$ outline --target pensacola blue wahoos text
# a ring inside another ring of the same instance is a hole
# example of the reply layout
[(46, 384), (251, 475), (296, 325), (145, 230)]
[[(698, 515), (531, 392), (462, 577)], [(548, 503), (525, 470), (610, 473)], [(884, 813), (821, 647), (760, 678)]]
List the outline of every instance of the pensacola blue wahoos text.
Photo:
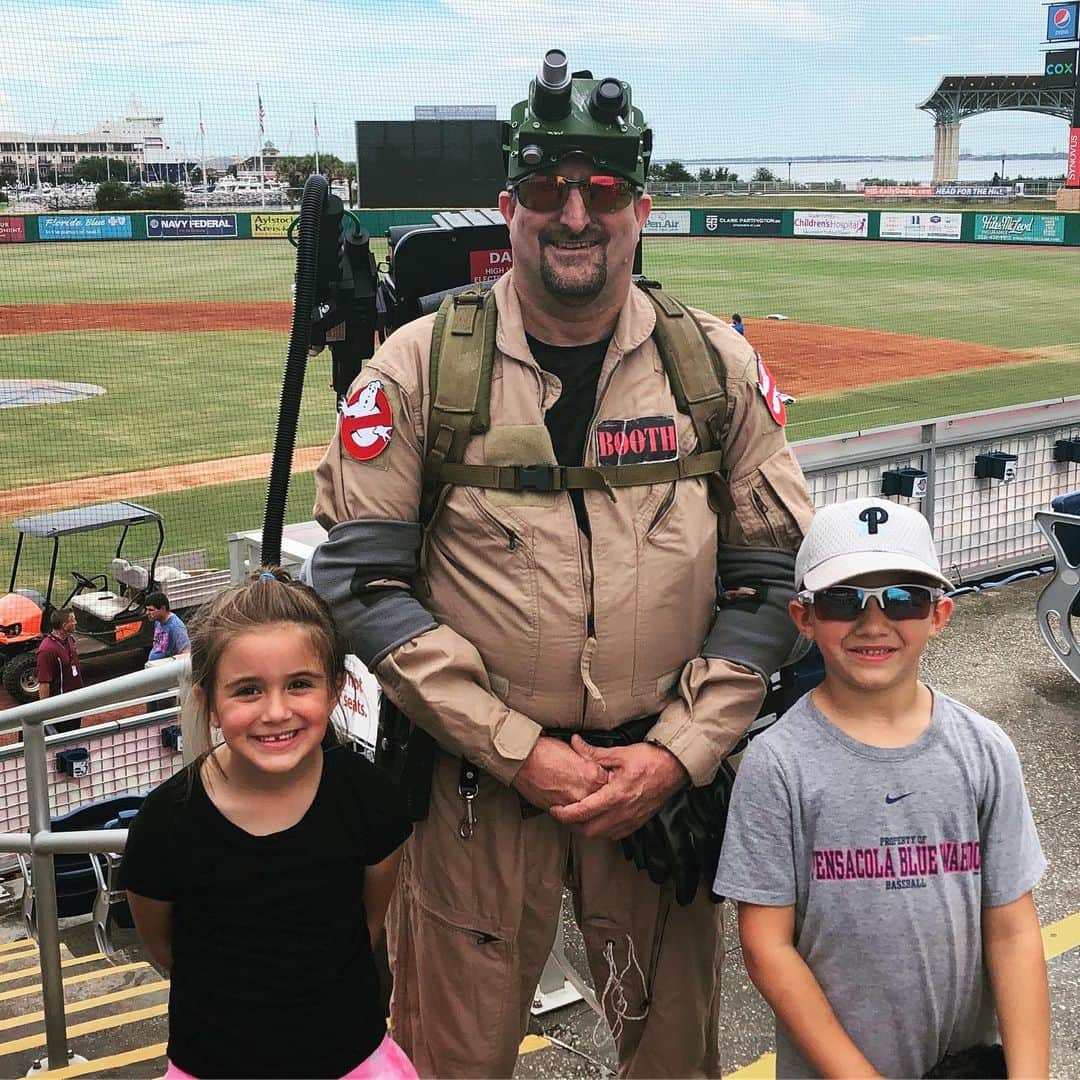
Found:
[(955, 874), (975, 874), (981, 871), (981, 849), (979, 840), (943, 840), (929, 843), (924, 835), (881, 837), (877, 847), (824, 849), (815, 849), (813, 853), (813, 878), (818, 881), (840, 881), (883, 880), (886, 889), (926, 887), (926, 878)]

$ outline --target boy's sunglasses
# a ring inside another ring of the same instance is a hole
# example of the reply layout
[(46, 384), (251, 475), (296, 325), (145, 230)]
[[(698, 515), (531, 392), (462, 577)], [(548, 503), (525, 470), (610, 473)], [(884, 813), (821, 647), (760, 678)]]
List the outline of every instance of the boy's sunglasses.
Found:
[(935, 603), (944, 596), (944, 590), (916, 585), (894, 585), (877, 588), (863, 588), (840, 585), (812, 592), (799, 592), (797, 599), (805, 605), (812, 605), (816, 617), (825, 621), (855, 621), (865, 608), (870, 598), (875, 598), (887, 618), (894, 621), (916, 620), (928, 617)]
[(516, 195), (519, 202), (528, 209), (539, 212), (551, 212), (562, 208), (566, 203), (572, 188), (578, 188), (586, 207), (591, 211), (605, 213), (623, 209), (629, 205), (634, 197), (635, 187), (630, 181), (620, 177), (607, 175), (595, 175), (581, 179), (573, 179), (559, 175), (546, 175), (534, 174), (519, 181), (510, 188)]

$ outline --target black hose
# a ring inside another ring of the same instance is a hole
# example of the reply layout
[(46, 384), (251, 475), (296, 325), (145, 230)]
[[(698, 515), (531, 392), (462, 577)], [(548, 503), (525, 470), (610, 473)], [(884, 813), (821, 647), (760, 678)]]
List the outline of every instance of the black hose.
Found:
[(321, 220), (329, 193), (329, 185), (324, 177), (312, 173), (305, 182), (299, 215), (294, 304), (288, 349), (282, 385), (274, 447), (269, 477), (262, 533), (262, 565), (279, 565), (281, 557), (281, 543), (311, 332), (312, 315), (315, 303)]

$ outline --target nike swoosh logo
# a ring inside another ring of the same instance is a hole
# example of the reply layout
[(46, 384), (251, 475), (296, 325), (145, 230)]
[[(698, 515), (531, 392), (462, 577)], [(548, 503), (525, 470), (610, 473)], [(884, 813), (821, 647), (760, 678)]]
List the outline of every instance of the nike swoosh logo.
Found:
[(909, 792), (893, 797), (886, 794), (885, 799), (886, 804), (891, 805), (914, 794), (914, 792)]

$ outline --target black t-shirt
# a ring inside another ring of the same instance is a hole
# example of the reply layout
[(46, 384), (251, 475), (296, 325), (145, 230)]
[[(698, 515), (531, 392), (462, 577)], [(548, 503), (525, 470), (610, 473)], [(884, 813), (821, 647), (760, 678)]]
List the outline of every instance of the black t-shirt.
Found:
[[(544, 417), (552, 441), (557, 462), (562, 466), (583, 466), (588, 429), (595, 410), (599, 376), (610, 339), (582, 346), (553, 346), (526, 334), (527, 341), (534, 357), (542, 369), (558, 377), (562, 385), (561, 395)], [(589, 536), (589, 525), (582, 491), (573, 489), (571, 496), (580, 528)]]
[(385, 1020), (379, 1004), (378, 978), (368, 936), (362, 895), (365, 867), (383, 861), (411, 832), (398, 794), (388, 779), (360, 755), (341, 745), (325, 751), (322, 777), (310, 809), (294, 827), (268, 836), (253, 836), (227, 820), (209, 800), (195, 762), (157, 788), (147, 798), (130, 829), (122, 870), (123, 886), (142, 896), (173, 902), (173, 962), (169, 1007), (169, 1059), (193, 1076), (242, 1078), (341, 1077), (372, 1053), (385, 1035)]

